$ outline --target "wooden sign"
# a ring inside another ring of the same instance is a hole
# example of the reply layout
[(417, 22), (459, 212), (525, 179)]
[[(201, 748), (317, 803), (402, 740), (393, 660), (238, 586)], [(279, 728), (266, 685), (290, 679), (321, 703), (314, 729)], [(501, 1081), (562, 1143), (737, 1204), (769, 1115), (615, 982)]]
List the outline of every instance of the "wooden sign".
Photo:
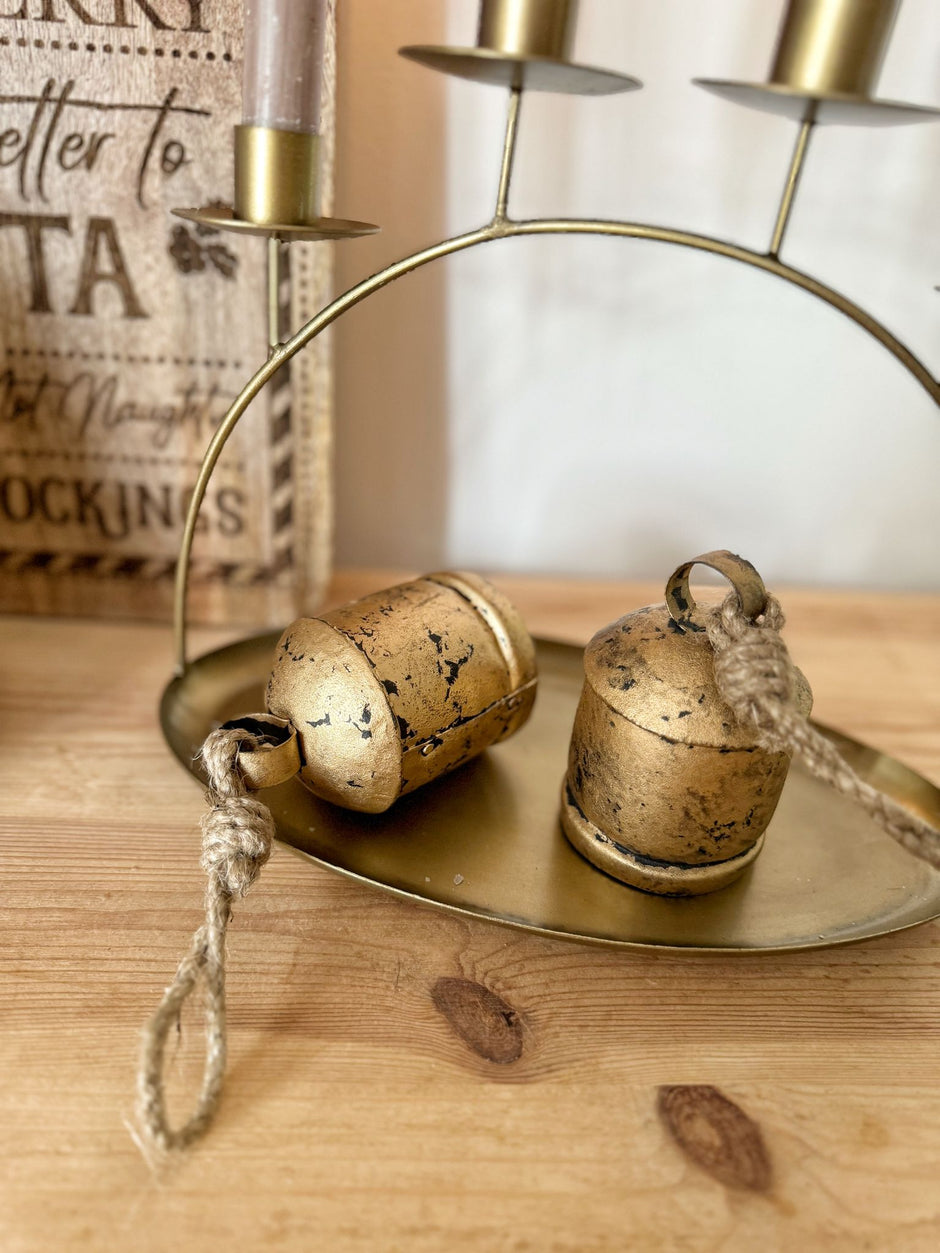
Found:
[[(171, 216), (171, 208), (232, 201), (232, 129), (241, 113), (241, 0), (0, 0), (0, 602), (6, 610), (164, 616), (171, 605), (172, 579), (185, 510), (205, 447), (229, 404), (266, 355), (265, 241), (208, 231)], [(330, 373), (324, 347), (318, 343), (253, 404), (226, 449), (207, 494), (194, 550), (192, 616), (212, 620), (282, 620), (316, 599), (328, 573), (331, 496), (328, 475)], [(282, 288), (284, 332), (325, 303), (330, 278), (328, 245), (293, 245), (293, 283)], [(333, 48), (329, 48), (324, 96), (324, 158), (331, 165)]]

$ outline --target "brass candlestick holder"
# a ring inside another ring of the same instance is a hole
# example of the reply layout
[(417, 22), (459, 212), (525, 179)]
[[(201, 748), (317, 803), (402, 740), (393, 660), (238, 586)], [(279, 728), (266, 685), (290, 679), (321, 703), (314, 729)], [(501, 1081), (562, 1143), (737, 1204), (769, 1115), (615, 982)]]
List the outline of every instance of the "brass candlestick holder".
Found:
[[(796, 769), (790, 773), (763, 856), (736, 884), (708, 897), (681, 902), (634, 893), (596, 871), (567, 845), (558, 821), (557, 792), (582, 679), (580, 649), (538, 641), (542, 691), (529, 727), (492, 761), (486, 756), (379, 815), (352, 814), (315, 800), (294, 782), (266, 793), (281, 837), (303, 854), (344, 874), (429, 903), (558, 936), (609, 943), (729, 952), (772, 951), (850, 942), (917, 924), (940, 914), (940, 874), (912, 859), (845, 801)], [(339, 296), (285, 342), (279, 342), (273, 315), (270, 353), (226, 413), (205, 454), (186, 520), (177, 574), (174, 619), (176, 675), (164, 693), (160, 716), (169, 744), (188, 769), (206, 733), (220, 722), (260, 707), (277, 633), (249, 639), (192, 661), (188, 660), (186, 607), (189, 564), (199, 510), (215, 465), (247, 406), (294, 355), (357, 303), (422, 266), (489, 241), (530, 235), (585, 234), (641, 239), (700, 250), (754, 267), (803, 290), (839, 311), (875, 339), (940, 405), (940, 380), (873, 315), (815, 277), (780, 259), (813, 127), (824, 123), (893, 124), (934, 119), (940, 110), (880, 101), (870, 95), (900, 0), (790, 0), (768, 84), (701, 81), (701, 85), (740, 103), (790, 115), (800, 125), (766, 252), (723, 240), (651, 224), (587, 219), (512, 219), (508, 207), (521, 105), (526, 90), (605, 95), (639, 88), (635, 78), (571, 62), (577, 0), (483, 0), (476, 48), (407, 47), (401, 54), (434, 69), (509, 89), (508, 112), (493, 215), (484, 225), (401, 258)], [(238, 132), (236, 210), (186, 210), (183, 215), (225, 229), (268, 236), (273, 275), (277, 275), (280, 240), (348, 238), (377, 228), (317, 218), (311, 145), (299, 153), (284, 140)], [(858, 773), (936, 824), (940, 821), (940, 790), (896, 761), (829, 731)]]
[(199, 208), (177, 209), (175, 215), (205, 227), (250, 236), (262, 236), (268, 240), (267, 318), (269, 349), (273, 351), (280, 339), (279, 294), (283, 268), (282, 243), (332, 241), (356, 238), (376, 233), (380, 227), (370, 223), (321, 215), (320, 135), (315, 131), (293, 130), (267, 124), (240, 124), (234, 128), (234, 194), (232, 207), (215, 204)]

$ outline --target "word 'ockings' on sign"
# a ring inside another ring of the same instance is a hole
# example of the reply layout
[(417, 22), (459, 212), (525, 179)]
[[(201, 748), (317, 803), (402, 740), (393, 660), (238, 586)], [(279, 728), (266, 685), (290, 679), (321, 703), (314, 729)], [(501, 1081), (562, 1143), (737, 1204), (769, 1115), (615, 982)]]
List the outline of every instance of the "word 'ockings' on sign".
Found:
[[(185, 518), (194, 486), (153, 480), (122, 479), (103, 475), (60, 472), (39, 474), (15, 473), (0, 475), (0, 518), (10, 539), (16, 538), (18, 526), (41, 527), (44, 533), (62, 531), (85, 542), (125, 540), (146, 533), (162, 533), (174, 541)], [(242, 489), (230, 485), (217, 487), (208, 493), (196, 530), (232, 539), (244, 534), (246, 498)]]

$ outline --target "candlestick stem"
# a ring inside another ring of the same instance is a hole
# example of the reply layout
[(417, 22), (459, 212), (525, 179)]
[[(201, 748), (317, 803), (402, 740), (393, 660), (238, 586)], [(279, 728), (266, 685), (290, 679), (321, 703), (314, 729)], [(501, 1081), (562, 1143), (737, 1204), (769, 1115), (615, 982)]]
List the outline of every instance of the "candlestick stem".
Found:
[(794, 148), (774, 227), (768, 255), (772, 258), (778, 259), (784, 239), (803, 168), (810, 137), (815, 121), (812, 111), (802, 122)]
[(281, 241), (276, 237), (270, 237), (267, 242), (267, 318), (269, 355), (275, 351), (280, 342), (280, 303), (279, 298), (282, 269)]
[(513, 87), (510, 93), (498, 188), (494, 223), (507, 221), (507, 207), (515, 153), (519, 113), (522, 94), (521, 88)]

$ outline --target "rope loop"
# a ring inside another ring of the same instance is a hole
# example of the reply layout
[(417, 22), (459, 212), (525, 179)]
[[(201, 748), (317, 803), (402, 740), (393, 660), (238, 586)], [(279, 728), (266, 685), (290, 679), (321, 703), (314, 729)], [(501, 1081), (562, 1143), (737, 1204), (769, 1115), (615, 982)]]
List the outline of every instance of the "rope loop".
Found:
[[(270, 856), (275, 827), (267, 806), (249, 794), (238, 760), (240, 750), (258, 748), (265, 740), (249, 731), (228, 726), (209, 733), (200, 753), (209, 781), (207, 797), (210, 807), (202, 819), (202, 866), (206, 870), (205, 919), (144, 1032), (138, 1075), (138, 1119), (144, 1153), (155, 1160), (171, 1151), (184, 1149), (208, 1130), (220, 1098), (226, 1062), (225, 941), (233, 897), (243, 897)], [(201, 1088), (194, 1111), (178, 1130), (171, 1127), (167, 1118), (164, 1076), (165, 1048), (170, 1031), (178, 1026), (183, 1005), (199, 983), (204, 986), (206, 1006), (206, 1056)]]

